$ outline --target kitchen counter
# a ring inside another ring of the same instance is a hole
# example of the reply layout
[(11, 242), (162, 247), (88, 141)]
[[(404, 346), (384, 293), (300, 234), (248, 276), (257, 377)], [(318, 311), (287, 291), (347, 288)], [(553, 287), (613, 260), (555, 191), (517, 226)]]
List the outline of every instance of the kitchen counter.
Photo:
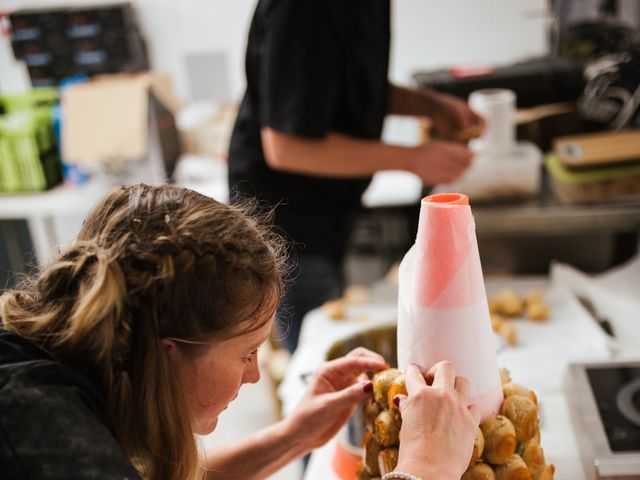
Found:
[[(509, 369), (513, 380), (535, 391), (539, 398), (542, 443), (548, 462), (556, 466), (556, 480), (571, 480), (585, 477), (564, 391), (564, 378), (567, 365), (571, 362), (605, 360), (613, 357), (610, 339), (564, 286), (545, 277), (506, 277), (485, 280), (489, 295), (507, 286), (521, 293), (534, 289), (543, 289), (552, 316), (545, 322), (538, 323), (522, 319), (512, 320), (518, 331), (519, 341), (516, 346), (509, 346), (500, 337), (496, 337), (499, 365)], [(382, 325), (393, 324), (396, 319), (396, 285), (384, 281), (373, 286), (369, 302), (358, 305), (348, 305), (345, 320), (331, 320), (323, 309), (316, 309), (308, 314), (302, 329), (299, 347), (294, 355), (288, 372), (279, 390), (285, 414), (291, 411), (304, 391), (304, 379), (322, 363), (329, 348), (336, 340), (347, 337), (356, 332)], [(336, 439), (313, 453), (304, 480), (338, 480), (331, 467)]]

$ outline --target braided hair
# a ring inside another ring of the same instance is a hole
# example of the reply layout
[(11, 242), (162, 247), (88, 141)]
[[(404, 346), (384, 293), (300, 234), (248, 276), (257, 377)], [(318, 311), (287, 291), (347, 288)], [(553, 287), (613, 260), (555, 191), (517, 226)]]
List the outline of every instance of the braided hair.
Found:
[(0, 315), (5, 329), (29, 340), (64, 363), (92, 366), (107, 397), (119, 441), (142, 476), (147, 479), (180, 480), (195, 478), (199, 475), (196, 446), (184, 401), (161, 340), (168, 338), (184, 340), (180, 348), (197, 350), (199, 344), (215, 339), (224, 339), (258, 329), (272, 317), (282, 296), (286, 271), (284, 242), (268, 227), (268, 217), (257, 215), (255, 205), (226, 205), (187, 189), (166, 185), (155, 187), (141, 184), (117, 188), (96, 205), (86, 219), (76, 240), (39, 275), (0, 297)]

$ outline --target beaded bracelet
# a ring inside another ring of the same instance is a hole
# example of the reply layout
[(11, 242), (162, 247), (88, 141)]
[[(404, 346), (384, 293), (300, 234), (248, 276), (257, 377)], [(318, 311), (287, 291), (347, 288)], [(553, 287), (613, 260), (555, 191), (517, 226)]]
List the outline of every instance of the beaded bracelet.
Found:
[(419, 477), (409, 474), (401, 472), (390, 472), (383, 475), (382, 480), (421, 480)]

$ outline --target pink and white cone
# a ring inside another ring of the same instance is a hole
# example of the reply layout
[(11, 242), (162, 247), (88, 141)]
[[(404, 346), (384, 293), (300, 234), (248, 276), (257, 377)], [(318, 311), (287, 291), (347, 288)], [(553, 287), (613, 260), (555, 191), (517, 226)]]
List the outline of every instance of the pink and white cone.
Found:
[(475, 231), (475, 225), (467, 197), (459, 194), (439, 194), (423, 198), (416, 241), (402, 261), (399, 274), (398, 334), (398, 361), (400, 369), (405, 369), (409, 363), (414, 363), (426, 370), (442, 359), (452, 361), (457, 375), (469, 378), (471, 385), (471, 403), (479, 406), (484, 420), (500, 410), (503, 397), (497, 361), (495, 340), (492, 331)]

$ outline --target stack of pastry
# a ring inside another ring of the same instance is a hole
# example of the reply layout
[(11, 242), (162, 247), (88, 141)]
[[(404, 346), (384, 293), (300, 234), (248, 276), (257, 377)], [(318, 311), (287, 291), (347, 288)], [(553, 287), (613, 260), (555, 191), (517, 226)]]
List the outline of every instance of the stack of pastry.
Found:
[(402, 422), (399, 411), (393, 402), (395, 395), (401, 394), (406, 395), (404, 377), (398, 369), (387, 369), (375, 374), (372, 379), (373, 387), (373, 397), (364, 404), (364, 412), (365, 433), (363, 439), (363, 458), (359, 468), (358, 480), (369, 480), (378, 479), (395, 468), (398, 458), (399, 435)]
[[(511, 381), (507, 372), (503, 370), (501, 374), (503, 381), (504, 400), (499, 414), (484, 421), (477, 430), (473, 451), (468, 467), (461, 480), (553, 480), (555, 466), (546, 464), (543, 450), (540, 444), (537, 401), (535, 393)], [(364, 405), (364, 415), (366, 431), (363, 440), (364, 453), (358, 474), (358, 480), (374, 480), (394, 469), (398, 458), (399, 437), (402, 421), (398, 410), (392, 402), (396, 394), (406, 394), (403, 375), (397, 369), (387, 369), (376, 374), (373, 378), (374, 396)]]

